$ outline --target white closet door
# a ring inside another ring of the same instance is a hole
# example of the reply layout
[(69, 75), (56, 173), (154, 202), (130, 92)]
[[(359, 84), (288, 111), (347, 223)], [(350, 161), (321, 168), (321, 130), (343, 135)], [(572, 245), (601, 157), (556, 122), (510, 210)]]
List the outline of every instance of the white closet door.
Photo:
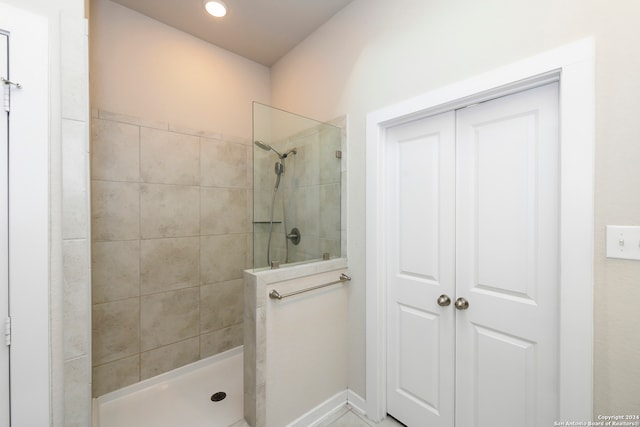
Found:
[(473, 427), (536, 427), (550, 425), (558, 419), (559, 225), (559, 197), (558, 86), (555, 83), (460, 110), (457, 115), (456, 240), (456, 297), (468, 300), (468, 310), (457, 310), (456, 351), (456, 426)]
[[(9, 347), (5, 345), (4, 334), (9, 305), (8, 298), (8, 200), (7, 194), (8, 190), (7, 172), (8, 160), (8, 115), (4, 108), (4, 84), (0, 81), (0, 340), (0, 427), (9, 427)], [(2, 33), (0, 28), (0, 77), (8, 79), (8, 36)]]
[(440, 306), (437, 302), (440, 295), (454, 295), (454, 246), (455, 142), (454, 138), (455, 112), (443, 114), (389, 128), (387, 136), (390, 167), (385, 195), (387, 203), (387, 215), (386, 239), (388, 259), (388, 303), (387, 408), (389, 413), (410, 426), (451, 427), (453, 422), (454, 370), (454, 311), (452, 305)]

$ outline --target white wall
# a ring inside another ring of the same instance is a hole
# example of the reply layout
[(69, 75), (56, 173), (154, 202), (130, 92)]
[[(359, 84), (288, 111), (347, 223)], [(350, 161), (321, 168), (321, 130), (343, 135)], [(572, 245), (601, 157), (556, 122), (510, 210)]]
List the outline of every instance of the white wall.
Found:
[(347, 389), (347, 332), (344, 326), (347, 321), (348, 284), (340, 284), (281, 301), (268, 298), (270, 292), (275, 289), (281, 294), (299, 291), (337, 280), (347, 269), (343, 269), (269, 284), (262, 288), (266, 314), (266, 361), (264, 366), (266, 378), (266, 426), (285, 426)]
[(365, 205), (365, 118), (367, 112), (547, 50), (590, 35), (595, 36), (597, 48), (596, 80), (596, 133), (595, 274), (595, 414), (640, 413), (640, 363), (640, 340), (636, 340), (640, 311), (633, 308), (633, 302), (640, 300), (640, 262), (608, 260), (604, 256), (604, 224), (640, 224), (640, 201), (633, 183), (640, 183), (640, 121), (636, 118), (640, 109), (640, 52), (635, 45), (640, 36), (640, 4), (633, 0), (602, 1), (596, 0), (483, 1), (463, 0), (398, 0), (391, 5), (383, 0), (356, 0), (272, 67), (272, 105), (323, 121), (344, 114), (348, 114), (348, 156), (350, 176), (348, 191), (348, 247), (349, 267), (353, 274), (349, 327), (349, 388), (365, 396)]
[(91, 4), (91, 15), (90, 56), (92, 108), (147, 119), (171, 123), (191, 129), (220, 132), (239, 137), (251, 137), (251, 102), (255, 101), (269, 103), (269, 69), (261, 65), (184, 33), (108, 0), (93, 0)]

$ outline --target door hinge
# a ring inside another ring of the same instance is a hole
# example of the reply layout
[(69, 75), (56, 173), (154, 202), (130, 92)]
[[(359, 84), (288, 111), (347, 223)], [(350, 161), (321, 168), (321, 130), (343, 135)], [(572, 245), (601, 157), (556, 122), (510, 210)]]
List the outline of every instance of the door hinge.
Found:
[(3, 108), (5, 112), (10, 112), (10, 88), (8, 84), (4, 83), (5, 81), (3, 77), (2, 79), (3, 83)]
[(10, 347), (11, 343), (11, 317), (7, 317), (5, 323), (5, 330), (4, 334), (5, 340), (5, 345)]
[(15, 86), (16, 88), (21, 89), (22, 88), (21, 84), (8, 80), (3, 77), (0, 77), (1, 82), (2, 81), (4, 89), (3, 90), (4, 94), (3, 95), (3, 107), (6, 112), (10, 112), (10, 102), (11, 86)]

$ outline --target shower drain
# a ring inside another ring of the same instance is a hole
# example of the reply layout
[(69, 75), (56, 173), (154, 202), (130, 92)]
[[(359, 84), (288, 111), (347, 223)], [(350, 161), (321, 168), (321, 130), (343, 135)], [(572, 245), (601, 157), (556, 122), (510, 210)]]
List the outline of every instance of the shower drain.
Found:
[(211, 397), (211, 401), (216, 402), (222, 401), (222, 400), (226, 398), (226, 396), (227, 396), (225, 392), (215, 392)]

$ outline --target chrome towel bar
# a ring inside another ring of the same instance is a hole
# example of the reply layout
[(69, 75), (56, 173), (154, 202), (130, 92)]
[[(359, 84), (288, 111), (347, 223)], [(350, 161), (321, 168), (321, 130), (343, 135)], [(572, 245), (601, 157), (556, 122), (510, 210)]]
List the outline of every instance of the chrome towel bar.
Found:
[(303, 293), (318, 289), (339, 283), (342, 283), (351, 280), (351, 277), (344, 273), (340, 275), (339, 280), (334, 281), (302, 290), (296, 291), (282, 295), (276, 290), (272, 290), (269, 294), (269, 298), (274, 299), (281, 300), (285, 298)]

